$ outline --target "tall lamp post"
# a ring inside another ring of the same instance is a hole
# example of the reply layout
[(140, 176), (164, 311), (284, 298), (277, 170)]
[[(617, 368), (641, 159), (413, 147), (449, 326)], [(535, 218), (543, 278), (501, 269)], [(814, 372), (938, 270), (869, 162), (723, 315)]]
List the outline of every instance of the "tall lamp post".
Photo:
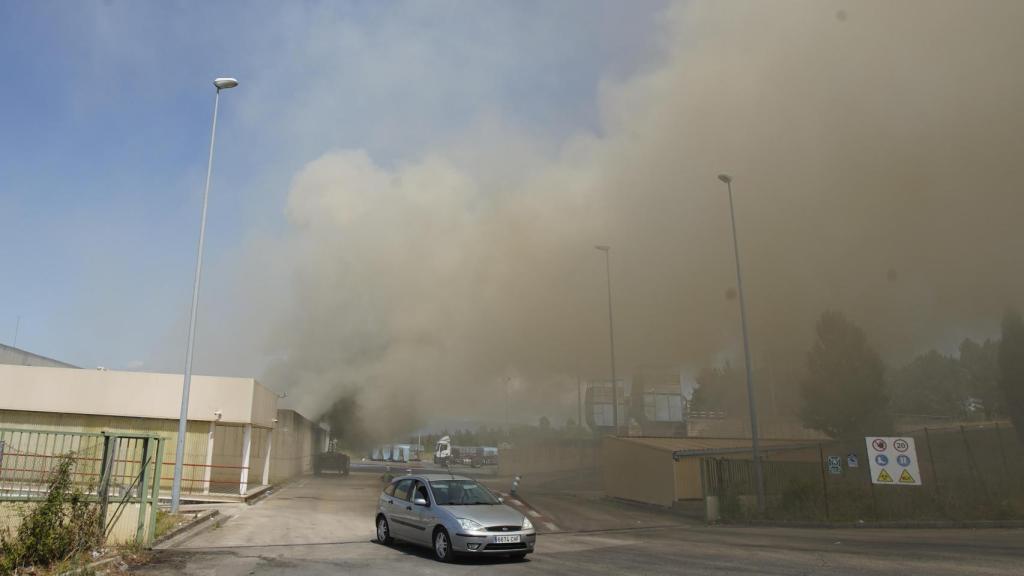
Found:
[(171, 512), (176, 513), (179, 507), (184, 455), (194, 342), (201, 274), (208, 200), (210, 185), (220, 91), (238, 86), (238, 81), (233, 78), (216, 78), (213, 83), (216, 89), (215, 102), (212, 123), (207, 172), (204, 191), (200, 231), (189, 322), (183, 387), (176, 450), (172, 489)]
[(765, 508), (765, 500), (763, 474), (761, 456), (760, 452), (757, 413), (753, 385), (752, 370), (746, 314), (739, 253), (732, 191), (731, 187), (732, 177), (726, 174), (719, 174), (718, 179), (727, 185), (729, 200), (737, 279), (737, 288), (739, 297), (746, 375), (753, 455), (757, 496), (757, 505), (759, 512), (763, 512)]
[(608, 302), (609, 329), (610, 343), (610, 356), (613, 402), (613, 420), (616, 436), (619, 432), (618, 403), (614, 337), (614, 330), (612, 304), (612, 295), (610, 273), (610, 246), (604, 245), (599, 245), (594, 248), (605, 253)]

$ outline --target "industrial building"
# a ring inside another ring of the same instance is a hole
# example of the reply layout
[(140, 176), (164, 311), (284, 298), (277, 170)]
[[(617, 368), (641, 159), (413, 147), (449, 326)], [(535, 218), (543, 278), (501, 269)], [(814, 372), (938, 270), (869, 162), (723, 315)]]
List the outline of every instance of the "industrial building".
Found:
[[(313, 454), (326, 448), (329, 430), (294, 411), (278, 408), (278, 396), (254, 379), (205, 376), (193, 376), (189, 401), (182, 489), (186, 498), (199, 500), (248, 498), (269, 484), (312, 471)], [(166, 440), (160, 479), (161, 490), (169, 490), (173, 476), (182, 388), (182, 375), (75, 368), (52, 360), (59, 366), (20, 363), (0, 365), (0, 429), (20, 431), (93, 432), (154, 434)], [(13, 439), (8, 439), (7, 458), (12, 455)]]
[(11, 346), (0, 344), (0, 364), (31, 366), (45, 366), (54, 367), (77, 368), (76, 366)]

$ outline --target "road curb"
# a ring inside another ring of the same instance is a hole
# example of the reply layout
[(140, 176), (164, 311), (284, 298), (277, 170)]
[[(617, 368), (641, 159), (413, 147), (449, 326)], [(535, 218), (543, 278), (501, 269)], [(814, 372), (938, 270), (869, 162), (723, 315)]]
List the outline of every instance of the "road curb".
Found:
[(193, 537), (211, 526), (217, 524), (213, 520), (220, 515), (219, 510), (213, 509), (201, 512), (190, 522), (175, 528), (164, 534), (153, 542), (150, 547), (153, 549), (164, 549), (168, 548), (167, 544), (174, 540), (182, 540)]
[(1024, 520), (955, 521), (950, 520), (942, 521), (884, 521), (862, 522), (828, 522), (751, 520), (742, 522), (721, 522), (708, 525), (715, 526), (746, 526), (792, 528), (835, 529), (988, 529), (1019, 529), (1024, 528)]

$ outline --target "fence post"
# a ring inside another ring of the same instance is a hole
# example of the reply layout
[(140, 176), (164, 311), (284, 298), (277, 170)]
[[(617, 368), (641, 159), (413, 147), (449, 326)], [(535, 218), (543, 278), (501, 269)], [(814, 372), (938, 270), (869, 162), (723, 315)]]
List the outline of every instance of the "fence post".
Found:
[(827, 483), (827, 478), (824, 465), (823, 447), (821, 443), (819, 443), (819, 468), (821, 476), (824, 499), (825, 511), (826, 520), (830, 520), (830, 514), (829, 499)]
[(965, 430), (963, 425), (960, 425), (959, 427), (967, 455), (972, 477), (978, 485), (980, 485), (983, 493), (990, 506), (993, 505), (993, 501), (982, 476), (977, 469), (977, 464), (967, 439)]
[[(996, 422), (995, 427), (1002, 461), (1004, 472), (1004, 478), (1009, 479), (1009, 468), (1007, 459), (1000, 427), (998, 422)], [(2, 454), (2, 442), (0, 442), (0, 454)]]
[(149, 541), (150, 543), (156, 538), (156, 528), (157, 518), (159, 511), (159, 499), (162, 476), (164, 445), (163, 438), (153, 438), (156, 443), (156, 458), (154, 464), (154, 472), (151, 490), (152, 492), (149, 520)]
[(934, 485), (934, 489), (936, 501), (943, 514), (945, 514), (945, 506), (941, 494), (939, 483), (939, 478), (936, 465), (935, 463), (933, 447), (931, 443), (929, 429), (926, 427), (924, 428), (926, 443), (928, 450)]
[(99, 509), (99, 528), (105, 536), (107, 511), (109, 500), (109, 487), (117, 449), (116, 437), (110, 436), (104, 433), (104, 438), (103, 457), (101, 463), (100, 480), (98, 488)]
[(152, 455), (150, 448), (150, 438), (143, 438), (142, 443), (140, 481), (138, 489), (139, 495), (139, 504), (137, 520), (136, 536), (135, 540), (137, 544), (146, 544), (146, 535), (145, 531), (147, 510), (149, 469), (150, 462)]

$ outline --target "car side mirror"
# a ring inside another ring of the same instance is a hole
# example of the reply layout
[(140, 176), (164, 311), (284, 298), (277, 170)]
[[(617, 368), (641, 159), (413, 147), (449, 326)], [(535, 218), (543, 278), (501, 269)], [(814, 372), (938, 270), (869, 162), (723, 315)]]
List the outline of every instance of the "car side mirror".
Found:
[(413, 504), (417, 505), (418, 506), (429, 506), (429, 504), (426, 499), (420, 498), (419, 497), (414, 499)]

